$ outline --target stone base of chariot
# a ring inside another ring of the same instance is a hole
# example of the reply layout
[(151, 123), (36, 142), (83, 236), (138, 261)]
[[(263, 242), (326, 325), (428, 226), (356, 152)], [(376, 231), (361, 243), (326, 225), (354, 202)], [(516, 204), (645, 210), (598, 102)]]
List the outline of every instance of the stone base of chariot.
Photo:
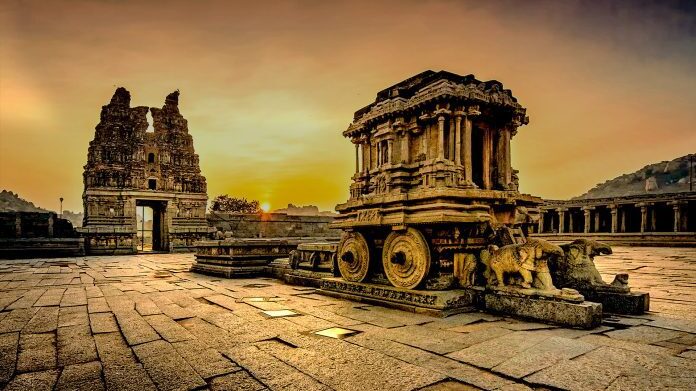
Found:
[(580, 290), (586, 300), (602, 304), (603, 311), (608, 313), (632, 315), (639, 315), (643, 314), (649, 310), (650, 298), (649, 293), (643, 292), (634, 292), (622, 293), (585, 290)]
[(592, 329), (601, 325), (603, 308), (599, 303), (588, 301), (576, 291), (572, 290), (562, 289), (555, 292), (541, 292), (533, 289), (519, 290), (500, 288), (487, 288), (481, 309), (498, 314), (515, 316), (532, 320), (575, 328)]
[(535, 289), (519, 290), (504, 288), (494, 288), (472, 287), (442, 291), (408, 290), (385, 285), (369, 283), (348, 282), (339, 278), (323, 278), (318, 293), (329, 296), (436, 316), (443, 317), (459, 313), (480, 310), (575, 328), (589, 329), (600, 326), (602, 318), (602, 304), (585, 301), (583, 296), (572, 290), (560, 290), (553, 292), (541, 292)]
[(391, 286), (346, 281), (340, 278), (323, 278), (318, 293), (326, 295), (374, 305), (378, 305), (413, 312), (443, 317), (459, 313), (473, 311), (482, 303), (484, 290), (476, 287), (469, 289), (434, 291), (404, 289)]
[(322, 279), (334, 277), (333, 273), (329, 271), (322, 271), (299, 269), (292, 269), (289, 260), (286, 258), (275, 260), (268, 265), (266, 274), (271, 277), (279, 279), (290, 285), (295, 285), (319, 288), (321, 284)]

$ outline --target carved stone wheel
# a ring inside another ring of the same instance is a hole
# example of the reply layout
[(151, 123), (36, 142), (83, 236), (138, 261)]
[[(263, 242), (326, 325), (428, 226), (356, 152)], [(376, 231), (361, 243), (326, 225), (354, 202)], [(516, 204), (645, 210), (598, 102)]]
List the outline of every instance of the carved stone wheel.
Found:
[(348, 232), (343, 235), (338, 248), (338, 265), (341, 276), (347, 281), (362, 282), (367, 279), (369, 270), (370, 254), (368, 244), (364, 236), (357, 232)]
[(387, 237), (384, 243), (382, 255), (382, 261), (385, 273), (389, 281), (396, 287), (413, 289), (420, 285), (428, 275), (430, 269), (431, 259), (430, 251), (426, 239), (420, 231), (414, 228), (409, 228), (405, 231), (397, 232), (391, 232)]

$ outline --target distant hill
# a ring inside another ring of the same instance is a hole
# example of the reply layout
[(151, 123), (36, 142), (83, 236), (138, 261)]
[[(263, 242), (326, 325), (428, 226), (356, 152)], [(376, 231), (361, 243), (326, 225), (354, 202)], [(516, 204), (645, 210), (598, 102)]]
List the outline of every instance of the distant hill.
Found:
[[(22, 198), (17, 194), (13, 193), (12, 191), (2, 190), (0, 193), (0, 212), (49, 212), (49, 210), (37, 207), (33, 203)], [(64, 209), (62, 217), (70, 221), (73, 225), (73, 227), (82, 227), (83, 212), (72, 212)]]
[(23, 199), (16, 194), (11, 191), (3, 190), (0, 193), (0, 212), (14, 212), (18, 211), (23, 212), (47, 212), (47, 210), (37, 207), (33, 203)]
[(665, 161), (648, 165), (630, 174), (625, 174), (597, 185), (586, 193), (572, 199), (584, 199), (607, 198), (635, 195), (685, 192), (689, 192), (689, 157), (692, 156), (696, 164), (696, 154), (691, 154), (674, 159), (670, 161)]

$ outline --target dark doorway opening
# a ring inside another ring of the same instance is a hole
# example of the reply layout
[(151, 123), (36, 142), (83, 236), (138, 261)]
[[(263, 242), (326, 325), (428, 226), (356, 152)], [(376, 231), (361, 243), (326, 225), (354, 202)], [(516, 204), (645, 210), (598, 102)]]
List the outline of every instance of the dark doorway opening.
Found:
[(164, 215), (166, 208), (166, 202), (145, 200), (136, 200), (136, 228), (138, 241), (137, 248), (139, 252), (157, 252), (166, 251), (166, 234), (164, 231)]
[(152, 190), (156, 190), (156, 179), (149, 179), (148, 182), (148, 188)]
[(483, 140), (483, 130), (474, 126), (472, 133), (471, 155), (472, 161), (472, 180), (479, 188), (483, 188), (483, 167), (482, 162)]

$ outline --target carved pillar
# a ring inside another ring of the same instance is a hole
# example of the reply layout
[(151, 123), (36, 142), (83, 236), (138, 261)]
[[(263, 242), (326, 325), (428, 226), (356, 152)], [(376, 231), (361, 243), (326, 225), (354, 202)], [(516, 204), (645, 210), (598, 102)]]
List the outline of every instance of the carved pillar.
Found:
[(474, 184), (473, 166), (471, 160), (471, 134), (473, 126), (473, 120), (474, 116), (480, 113), (477, 108), (469, 107), (464, 118), (464, 178), (466, 179), (467, 183)]
[(447, 155), (448, 160), (452, 161), (453, 163), (455, 160), (455, 122), (454, 118), (450, 117), (449, 123), (448, 142), (448, 157)]
[(505, 156), (505, 174), (506, 188), (508, 188), (512, 182), (512, 178), (511, 155), (511, 147), (510, 149), (511, 136), (512, 134), (510, 129), (506, 129), (505, 136), (504, 146)]
[(439, 160), (444, 160), (444, 125), (445, 119), (444, 115), (440, 115), (439, 117), (438, 115), (438, 151), (437, 155)]
[(357, 142), (355, 145), (355, 174), (359, 174), (360, 172), (360, 164), (359, 160), (360, 146)]
[(618, 209), (617, 205), (610, 205), (611, 221), (611, 233), (615, 233), (617, 232), (618, 222)]
[(509, 148), (510, 140), (510, 130), (508, 127), (499, 128), (496, 148), (496, 164), (498, 169), (497, 178), (498, 185), (503, 189), (507, 189), (509, 184), (512, 182), (511, 173)]
[(544, 219), (545, 211), (543, 210), (541, 210), (538, 223), (538, 233), (543, 233), (544, 229)]
[[(455, 119), (455, 140), (456, 138), (455, 147), (455, 154), (454, 159), (457, 166), (461, 165), (461, 125), (462, 117), (461, 112), (457, 112)], [(468, 180), (469, 178), (465, 176), (465, 180)]]
[(574, 229), (574, 222), (573, 211), (569, 209), (568, 211), (569, 223), (568, 231), (569, 233), (573, 233)]
[(409, 163), (410, 161), (410, 132), (408, 131), (404, 131), (402, 136), (401, 145), (401, 161), (404, 163)]
[(565, 226), (565, 213), (566, 209), (564, 208), (559, 208), (555, 210), (557, 210), (559, 217), (559, 226), (558, 233), (560, 234), (564, 233), (565, 229), (564, 224)]
[(595, 210), (594, 215), (594, 232), (600, 232), (600, 219), (601, 215), (599, 210)]
[(386, 163), (391, 165), (392, 163), (393, 165), (393, 139), (389, 139), (388, 141), (387, 139), (387, 146)]
[(370, 147), (369, 142), (365, 141), (361, 143), (362, 155), (362, 169), (365, 175), (369, 172), (370, 158), (369, 160)]
[(674, 203), (673, 206), (674, 220), (673, 231), (678, 233), (681, 229), (681, 207), (679, 203)]
[(377, 167), (381, 166), (383, 162), (383, 156), (384, 156), (382, 148), (382, 143), (378, 141), (376, 144), (377, 152)]
[(590, 232), (591, 222), (591, 212), (593, 208), (591, 207), (583, 207), (582, 209), (584, 213), (584, 233), (588, 233)]
[(491, 165), (492, 143), (492, 132), (488, 129), (481, 129), (483, 133), (482, 170), (483, 184), (483, 188), (487, 190), (491, 188)]
[(463, 161), (465, 176), (465, 181), (469, 184), (473, 186), (473, 177), (472, 154), (472, 137), (473, 117), (480, 114), (478, 110), (478, 106), (470, 106), (467, 110), (466, 116), (464, 118), (463, 147), (463, 151), (464, 157)]
[(645, 204), (636, 204), (638, 205), (635, 205), (640, 207), (641, 217), (641, 223), (640, 232), (643, 233), (646, 231), (647, 223), (647, 212), (648, 214), (647, 205)]

